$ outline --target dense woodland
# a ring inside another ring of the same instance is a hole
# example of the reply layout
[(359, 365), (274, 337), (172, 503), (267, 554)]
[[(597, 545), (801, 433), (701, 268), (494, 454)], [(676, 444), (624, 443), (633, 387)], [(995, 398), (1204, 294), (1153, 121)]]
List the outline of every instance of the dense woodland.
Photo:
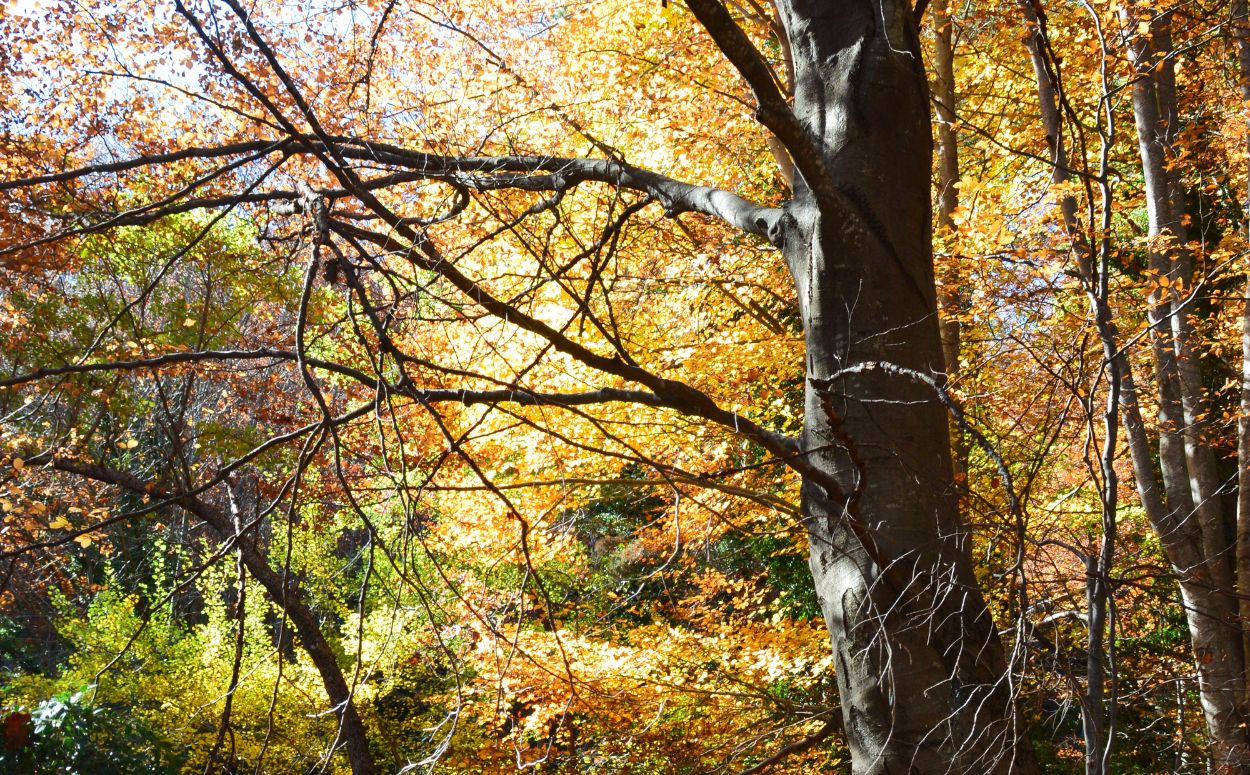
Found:
[(8, 0), (0, 17), (0, 771), (16, 773), (507, 773), (1250, 773), (1250, 27), (1245, 0), (919, 0), (438, 0)]

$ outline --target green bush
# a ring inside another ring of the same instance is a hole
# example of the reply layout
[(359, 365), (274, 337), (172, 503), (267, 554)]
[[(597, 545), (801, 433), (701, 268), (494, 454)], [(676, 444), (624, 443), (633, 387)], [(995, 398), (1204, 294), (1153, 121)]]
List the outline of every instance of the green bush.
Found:
[(14, 708), (2, 710), (4, 743), (0, 751), (0, 771), (17, 775), (120, 775), (177, 773), (184, 759), (181, 749), (165, 740), (121, 706), (91, 703), (92, 686), (76, 692), (60, 694), (39, 703), (32, 709)]

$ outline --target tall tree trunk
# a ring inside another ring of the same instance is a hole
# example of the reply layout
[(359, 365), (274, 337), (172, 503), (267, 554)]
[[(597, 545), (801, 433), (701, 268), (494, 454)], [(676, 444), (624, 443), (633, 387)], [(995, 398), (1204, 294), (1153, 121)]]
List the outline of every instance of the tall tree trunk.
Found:
[[(1163, 338), (1155, 342), (1161, 412), (1173, 426), (1161, 428), (1160, 459), (1167, 501), (1157, 485), (1152, 451), (1131, 369), (1120, 350), (1119, 339), (1106, 297), (1090, 299), (1096, 308), (1104, 351), (1121, 382), (1120, 408), (1141, 503), (1179, 580), (1199, 681), (1199, 691), (1217, 772), (1250, 772), (1244, 716), (1239, 704), (1244, 687), (1240, 630), (1229, 620), (1230, 596), (1213, 581), (1210, 550), (1218, 544), (1193, 516), (1195, 487), (1189, 477), (1189, 459), (1180, 460), (1185, 441), (1176, 438), (1174, 421), (1183, 419), (1177, 406), (1182, 388), (1179, 364), (1169, 326), (1162, 316), (1172, 314), (1171, 297), (1152, 299), (1151, 321), (1163, 329)], [(1033, 59), (1043, 126), (1051, 146), (1055, 182), (1066, 182), (1072, 178), (1061, 135), (1060, 92), (1042, 33), (1037, 7), (1031, 0), (1021, 0), (1020, 6), (1031, 31), (1025, 40)], [(1154, 104), (1155, 118), (1145, 120), (1144, 167), (1152, 167), (1148, 159), (1163, 159), (1153, 139), (1160, 126), (1157, 102), (1141, 101), (1141, 109), (1148, 110)], [(1064, 196), (1058, 204), (1064, 224), (1077, 246), (1084, 239), (1074, 197)], [(1165, 193), (1152, 202), (1161, 216), (1171, 214), (1172, 198), (1161, 163), (1149, 169)], [(1135, 19), (1124, 11), (1128, 29), (1136, 29)], [(1134, 108), (1138, 108), (1138, 92), (1134, 90)]]
[[(944, 369), (932, 264), (930, 184), (932, 153), (927, 85), (909, 3), (857, 1), (832, 5), (812, 0), (791, 0), (778, 4), (795, 54), (795, 113), (815, 143), (834, 190), (796, 179), (795, 198), (782, 221), (784, 253), (796, 281), (807, 341), (808, 384), (803, 449), (837, 485), (805, 481), (802, 500), (810, 534), (812, 574), (833, 643), (845, 729), (856, 775), (896, 773), (1029, 773), (1038, 771), (1014, 710), (1013, 684), (996, 630), (972, 572), (967, 533), (959, 519), (945, 409), (929, 385), (906, 374), (932, 375)], [(897, 369), (855, 368), (886, 361)]]
[[(948, 0), (937, 0), (932, 7), (932, 23), (934, 31), (934, 82), (933, 97), (937, 118), (937, 186), (935, 224), (938, 234), (953, 242), (956, 230), (953, 215), (958, 206), (959, 165), (956, 126), (956, 98), (954, 68), (953, 23)], [(955, 380), (959, 374), (962, 333), (959, 317), (962, 305), (958, 273), (949, 273), (939, 285), (939, 331), (942, 345), (944, 365), (948, 383)], [(950, 424), (956, 481), (966, 486), (968, 445), (962, 430), (952, 420)]]
[[(1192, 289), (1193, 277), (1192, 257), (1186, 244), (1182, 187), (1176, 173), (1168, 169), (1168, 156), (1173, 156), (1178, 120), (1169, 15), (1138, 6), (1134, 17), (1126, 7), (1120, 10), (1131, 36), (1127, 46), (1136, 71), (1131, 94), (1144, 176), (1149, 222), (1151, 266), (1170, 280), (1165, 304), (1167, 329), (1160, 325), (1154, 332), (1169, 339), (1166, 349), (1174, 358), (1176, 384), (1181, 403), (1183, 435), (1190, 500), (1198, 526), (1202, 564), (1188, 569), (1212, 590), (1206, 594), (1200, 617), (1190, 616), (1213, 763), (1217, 772), (1244, 772), (1250, 769), (1250, 745), (1245, 724), (1245, 657), (1237, 606), (1232, 595), (1233, 585), (1231, 547), (1225, 532), (1213, 452), (1201, 434), (1204, 412), (1199, 363), (1192, 348), (1193, 332), (1178, 289)], [(1138, 21), (1150, 19), (1150, 38), (1136, 34)], [(1173, 374), (1160, 372), (1161, 405), (1165, 397), (1163, 390)]]
[[(1135, 17), (1127, 7), (1120, 8), (1126, 29), (1136, 31), (1138, 19), (1150, 19), (1150, 37), (1134, 34), (1128, 41), (1129, 56), (1137, 71), (1132, 86), (1132, 101), (1144, 179), (1149, 225), (1150, 267), (1168, 280), (1168, 287), (1161, 291), (1151, 319), (1157, 350), (1162, 350), (1158, 378), (1160, 385), (1160, 408), (1175, 416), (1175, 401), (1178, 397), (1189, 495), (1203, 538), (1203, 546), (1211, 581), (1222, 590), (1231, 591), (1232, 581), (1229, 545), (1223, 524), (1213, 452), (1201, 436), (1203, 410), (1200, 372), (1196, 354), (1192, 350), (1193, 331), (1177, 288), (1193, 288), (1192, 257), (1186, 245), (1182, 188), (1176, 173), (1168, 168), (1178, 124), (1169, 17), (1139, 7)], [(1178, 427), (1170, 420), (1172, 427), (1161, 429), (1161, 458), (1163, 442)], [(1179, 508), (1181, 498), (1169, 491), (1169, 499), (1176, 498), (1173, 508)], [(1230, 620), (1234, 612), (1230, 595), (1228, 607)]]
[[(1179, 377), (1179, 392), (1183, 415), (1183, 436), (1193, 504), (1200, 521), (1211, 561), (1213, 580), (1223, 591), (1231, 593), (1233, 586), (1233, 552), (1226, 529), (1220, 492), (1221, 487), (1214, 451), (1207, 438), (1207, 408), (1202, 386), (1200, 362), (1193, 345), (1197, 340), (1188, 311), (1183, 304), (1184, 297), (1194, 289), (1195, 270), (1187, 233), (1185, 195), (1176, 145), (1180, 131), (1179, 108), (1175, 66), (1176, 57), (1171, 30), (1172, 11), (1155, 16), (1152, 24), (1150, 46), (1153, 52), (1152, 76), (1158, 105), (1159, 123), (1156, 127), (1166, 162), (1164, 166), (1167, 199), (1170, 209), (1167, 224), (1161, 224), (1160, 234), (1168, 236), (1172, 250), (1168, 258), (1172, 312), (1170, 319), (1173, 349)], [(1235, 617), (1235, 607), (1230, 594), (1229, 618)]]
[[(1118, 347), (1119, 336), (1107, 297), (1106, 268), (1096, 260), (1093, 242), (1081, 227), (1075, 196), (1065, 195), (1059, 201), (1060, 218), (1071, 243), (1070, 252), (1082, 282), (1107, 365), (1107, 402), (1103, 416), (1104, 435), (1097, 467), (1100, 474), (1101, 540), (1097, 549), (1085, 556), (1087, 623), (1086, 691), (1081, 703), (1082, 728), (1085, 745), (1085, 770), (1088, 775), (1102, 775), (1107, 772), (1114, 740), (1113, 707), (1108, 707), (1105, 634), (1108, 626), (1112, 592), (1107, 581), (1114, 561), (1119, 483), (1113, 466), (1119, 431), (1119, 418), (1121, 414), (1131, 449), (1143, 447), (1145, 437), (1132, 370)], [(1030, 0), (1021, 0), (1020, 5), (1026, 26), (1025, 42), (1035, 73), (1041, 116), (1052, 160), (1052, 183), (1067, 184), (1072, 178), (1063, 135), (1062, 97), (1055, 65), (1049, 51), (1040, 5)], [(1139, 480), (1154, 484), (1154, 474), (1147, 455), (1134, 455), (1135, 464), (1145, 463), (1144, 474), (1138, 465)], [(1092, 401), (1085, 405), (1092, 411)]]
[[(1161, 284), (1150, 290), (1147, 310), (1156, 379), (1160, 466), (1168, 508), (1181, 519), (1189, 519), (1196, 511), (1185, 430), (1186, 422), (1182, 392), (1182, 378), (1177, 357), (1173, 329), (1176, 313), (1172, 288), (1181, 276), (1165, 241), (1177, 237), (1162, 237), (1162, 233), (1180, 224), (1173, 214), (1172, 181), (1166, 170), (1164, 138), (1169, 131), (1159, 110), (1159, 93), (1152, 78), (1143, 75), (1134, 81), (1131, 92), (1143, 171), (1146, 180), (1150, 246), (1148, 250), (1149, 267), (1157, 278), (1168, 280), (1167, 288)], [(1131, 47), (1136, 62), (1146, 58), (1144, 40)], [(1175, 109), (1169, 111), (1168, 124), (1175, 124)], [(1121, 9), (1122, 19), (1130, 19), (1128, 9)]]
[[(1243, 693), (1240, 703), (1243, 716), (1250, 715), (1250, 272), (1247, 272), (1244, 292), (1242, 319), (1242, 377), (1240, 407), (1238, 426), (1238, 492), (1236, 534), (1236, 576), (1243, 649)], [(1231, 26), (1237, 47), (1240, 70), (1239, 76), (1246, 132), (1246, 160), (1250, 165), (1250, 20), (1246, 0), (1233, 0)], [(1243, 229), (1250, 244), (1250, 187), (1243, 201), (1243, 215), (1246, 219)]]

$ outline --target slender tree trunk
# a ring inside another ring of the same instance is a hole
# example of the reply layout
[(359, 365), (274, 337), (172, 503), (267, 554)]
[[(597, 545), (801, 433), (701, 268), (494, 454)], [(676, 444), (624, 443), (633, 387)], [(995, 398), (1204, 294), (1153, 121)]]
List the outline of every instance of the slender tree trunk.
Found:
[[(1242, 378), (1238, 435), (1238, 495), (1236, 533), (1236, 576), (1243, 649), (1243, 693), (1240, 703), (1243, 716), (1250, 715), (1250, 272), (1247, 272), (1243, 303), (1242, 326)], [(1246, 0), (1234, 0), (1232, 7), (1232, 31), (1236, 41), (1240, 68), (1240, 85), (1246, 129), (1246, 159), (1250, 164), (1250, 20)], [(1243, 203), (1243, 213), (1247, 220), (1243, 227), (1250, 244), (1250, 188)]]
[[(1220, 492), (1221, 487), (1214, 451), (1207, 438), (1207, 407), (1203, 391), (1199, 357), (1192, 346), (1197, 340), (1190, 317), (1182, 302), (1194, 286), (1195, 270), (1187, 233), (1185, 195), (1176, 146), (1180, 130), (1178, 94), (1176, 86), (1175, 57), (1171, 28), (1172, 12), (1157, 15), (1152, 25), (1150, 42), (1155, 64), (1152, 73), (1158, 106), (1160, 139), (1166, 162), (1164, 169), (1167, 198), (1170, 209), (1168, 222), (1161, 232), (1171, 238), (1172, 252), (1169, 256), (1172, 343), (1179, 377), (1179, 392), (1183, 415), (1183, 436), (1193, 504), (1201, 523), (1212, 567), (1213, 580), (1224, 592), (1233, 590), (1233, 551), (1226, 529)], [(1236, 607), (1230, 596), (1229, 615), (1233, 619)]]
[[(1170, 336), (1169, 354), (1175, 357), (1175, 378), (1183, 415), (1182, 424), (1190, 500), (1198, 526), (1202, 564), (1188, 567), (1197, 584), (1204, 583), (1212, 590), (1204, 596), (1200, 617), (1189, 616), (1214, 766), (1217, 772), (1244, 772), (1250, 769), (1250, 747), (1245, 724), (1245, 657), (1237, 607), (1233, 597), (1232, 553), (1224, 525), (1213, 452), (1201, 434), (1204, 412), (1199, 363), (1192, 348), (1193, 334), (1188, 315), (1180, 306), (1182, 290), (1193, 288), (1192, 256), (1186, 244), (1182, 187), (1176, 174), (1167, 168), (1179, 126), (1169, 17), (1138, 7), (1136, 17), (1126, 7), (1120, 10), (1127, 30), (1136, 31), (1138, 19), (1151, 18), (1149, 40), (1139, 34), (1128, 40), (1129, 55), (1137, 70), (1131, 94), (1142, 162), (1148, 209), (1151, 265), (1169, 280), (1166, 329), (1160, 326), (1154, 335)], [(1160, 372), (1161, 398), (1166, 381), (1173, 375)]]
[(796, 281), (806, 335), (808, 384), (803, 445), (811, 461), (835, 480), (837, 486), (805, 481), (802, 500), (810, 534), (812, 574), (833, 643), (845, 730), (856, 775), (896, 773), (1030, 773), (1038, 771), (1014, 710), (1012, 681), (1000, 641), (972, 571), (966, 529), (960, 524), (945, 410), (930, 387), (896, 372), (868, 369), (845, 371), (859, 364), (884, 361), (923, 375), (941, 373), (944, 367), (932, 265), (930, 183), (932, 155), (928, 89), (909, 3), (857, 1), (832, 5), (812, 0), (790, 0), (779, 7), (795, 57), (795, 112), (816, 143), (837, 193), (817, 192), (800, 180), (782, 223), (785, 256)]
[[(935, 41), (933, 100), (937, 117), (937, 187), (935, 224), (938, 234), (953, 242), (956, 229), (953, 216), (958, 204), (959, 165), (956, 126), (956, 98), (954, 68), (953, 21), (947, 0), (936, 0), (931, 9)], [(950, 274), (939, 284), (939, 329), (948, 384), (959, 376), (962, 332), (959, 317), (962, 307), (962, 296), (957, 273)], [(953, 420), (950, 424), (954, 468), (957, 482), (966, 486), (968, 445), (962, 431)]]
[[(236, 548), (247, 570), (262, 586), (271, 600), (288, 615), (300, 640), (300, 644), (320, 675), (332, 709), (339, 720), (338, 740), (343, 744), (353, 775), (373, 775), (377, 770), (369, 750), (367, 731), (355, 705), (351, 690), (316, 616), (305, 600), (305, 595), (294, 578), (286, 578), (271, 567), (248, 536), (238, 539)], [(125, 473), (99, 466), (61, 459), (37, 460), (31, 462), (50, 462), (57, 469), (98, 481), (120, 486), (138, 494), (171, 497), (168, 493), (154, 492), (143, 482)], [(175, 499), (180, 507), (210, 526), (226, 539), (234, 538), (236, 532), (231, 517), (197, 498), (187, 496)]]
[[(1210, 581), (1223, 590), (1232, 591), (1230, 547), (1225, 533), (1213, 453), (1202, 437), (1201, 428), (1203, 413), (1200, 368), (1192, 348), (1192, 328), (1176, 288), (1192, 288), (1192, 257), (1186, 245), (1186, 232), (1183, 222), (1183, 191), (1176, 173), (1168, 169), (1178, 123), (1169, 17), (1138, 8), (1152, 19), (1149, 38), (1136, 33), (1127, 41), (1130, 57), (1137, 71), (1132, 88), (1132, 100), (1145, 185), (1149, 224), (1150, 266), (1169, 282), (1152, 311), (1153, 335), (1164, 353), (1159, 364), (1160, 406), (1174, 415), (1176, 397), (1180, 401), (1182, 434), (1190, 502), (1199, 522)], [(1123, 6), (1120, 13), (1126, 28), (1136, 32), (1139, 17)], [(1176, 425), (1166, 429), (1170, 437)], [(1233, 610), (1230, 595), (1229, 617)]]
[[(1130, 366), (1119, 349), (1119, 336), (1106, 299), (1095, 294), (1091, 301), (1095, 305), (1104, 352), (1121, 382), (1120, 406), (1138, 491), (1145, 511), (1179, 580), (1199, 679), (1199, 690), (1217, 772), (1250, 772), (1242, 710), (1238, 706), (1244, 687), (1240, 629), (1230, 621), (1228, 587), (1220, 589), (1211, 570), (1212, 550), (1217, 560), (1226, 553), (1210, 529), (1204, 531), (1199, 519), (1193, 518), (1196, 505), (1193, 493), (1203, 491), (1189, 479), (1189, 454), (1182, 463), (1179, 451), (1189, 452), (1172, 427), (1162, 428), (1160, 458), (1167, 501), (1157, 485), (1151, 445), (1141, 413), (1139, 396)], [(1022, 0), (1020, 7), (1033, 32), (1025, 39), (1033, 59), (1043, 125), (1052, 149), (1055, 182), (1066, 182), (1072, 178), (1061, 135), (1060, 94), (1040, 31), (1040, 22), (1034, 2)], [(1138, 94), (1139, 81), (1134, 83), (1134, 106), (1139, 128), (1146, 128), (1142, 145), (1144, 169), (1156, 182), (1150, 204), (1159, 214), (1160, 223), (1171, 222), (1174, 192), (1170, 191), (1155, 131), (1163, 132), (1156, 95)], [(1164, 316), (1172, 316), (1171, 297), (1154, 300), (1151, 321), (1164, 330), (1155, 350), (1159, 379), (1161, 410), (1171, 423), (1183, 419), (1177, 406), (1183, 388), (1176, 348)], [(1075, 198), (1067, 195), (1058, 203), (1065, 227), (1077, 245), (1083, 240)], [(1128, 28), (1136, 30), (1135, 17), (1125, 15)], [(1147, 113), (1153, 105), (1154, 119), (1143, 118), (1138, 106)], [(1165, 114), (1174, 122), (1174, 108)]]
[[(1176, 120), (1174, 106), (1168, 113), (1167, 126), (1160, 114), (1160, 91), (1152, 78), (1144, 76), (1134, 80), (1131, 92), (1143, 171), (1146, 180), (1150, 246), (1148, 252), (1149, 267), (1156, 277), (1167, 280), (1166, 288), (1161, 284), (1151, 289), (1148, 299), (1148, 311), (1157, 390), (1159, 449), (1160, 466), (1168, 507), (1183, 520), (1195, 514), (1194, 486), (1191, 481), (1180, 368), (1177, 358), (1173, 325), (1177, 317), (1172, 288), (1180, 278), (1180, 272), (1165, 241), (1177, 241), (1174, 231), (1167, 237), (1162, 236), (1163, 232), (1179, 226), (1179, 219), (1174, 217), (1173, 181), (1166, 171), (1166, 148), (1164, 138), (1169, 135)], [(1139, 40), (1135, 46), (1130, 46), (1135, 62), (1146, 58), (1144, 42)], [(1129, 19), (1128, 10), (1121, 10), (1122, 18)]]
[[(1115, 556), (1118, 482), (1114, 466), (1122, 413), (1130, 445), (1145, 438), (1132, 371), (1117, 344), (1119, 336), (1107, 298), (1106, 269), (1095, 260), (1093, 244), (1079, 223), (1076, 197), (1065, 195), (1058, 202), (1062, 224), (1071, 241), (1071, 254), (1081, 279), (1107, 364), (1108, 394), (1102, 425), (1104, 433), (1098, 465), (1101, 515), (1101, 540), (1097, 550), (1085, 556), (1087, 625), (1086, 630), (1086, 690), (1081, 702), (1082, 728), (1085, 745), (1085, 772), (1089, 775), (1103, 775), (1108, 770), (1114, 732), (1111, 722), (1114, 708), (1107, 705), (1106, 638), (1112, 595), (1108, 580)], [(1072, 179), (1063, 133), (1062, 97), (1047, 46), (1040, 6), (1029, 0), (1019, 2), (1027, 29), (1025, 41), (1035, 73), (1040, 110), (1052, 161), (1052, 183), (1065, 184)], [(1147, 463), (1145, 481), (1154, 482), (1153, 470)], [(1134, 456), (1134, 462), (1150, 460), (1148, 456)], [(1086, 410), (1093, 412), (1091, 401)]]

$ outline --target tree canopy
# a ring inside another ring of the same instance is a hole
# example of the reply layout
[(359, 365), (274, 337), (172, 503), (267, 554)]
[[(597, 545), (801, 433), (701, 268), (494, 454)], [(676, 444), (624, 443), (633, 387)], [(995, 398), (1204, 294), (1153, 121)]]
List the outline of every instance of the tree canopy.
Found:
[(1247, 301), (1250, 26), (1245, 3), (844, 1), (245, 0), (43, 0), (0, 5), (0, 768), (12, 772), (432, 772), (1231, 773), (1250, 771), (1250, 310)]

